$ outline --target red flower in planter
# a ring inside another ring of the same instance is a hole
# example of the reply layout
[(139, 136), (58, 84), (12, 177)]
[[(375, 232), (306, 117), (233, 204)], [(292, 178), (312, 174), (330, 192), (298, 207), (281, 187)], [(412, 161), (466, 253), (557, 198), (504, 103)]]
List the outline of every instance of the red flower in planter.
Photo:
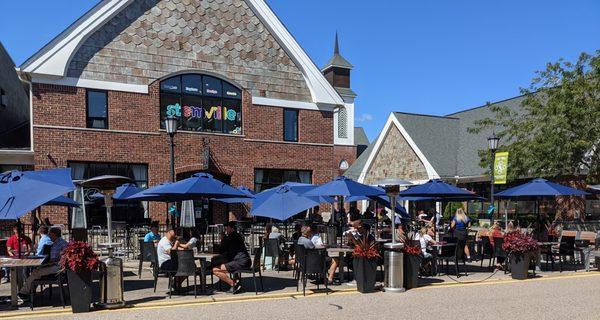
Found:
[(529, 235), (524, 234), (520, 231), (514, 231), (508, 233), (504, 236), (503, 249), (511, 254), (523, 254), (537, 251), (539, 247), (538, 242)]
[(352, 254), (355, 257), (361, 257), (369, 259), (376, 259), (382, 257), (379, 253), (378, 243), (367, 236), (365, 236), (357, 240), (353, 240), (355, 246)]
[(70, 242), (66, 248), (61, 253), (61, 258), (58, 264), (64, 269), (69, 269), (78, 273), (90, 272), (98, 267), (99, 263), (98, 256), (86, 242), (77, 241), (73, 242)]
[(402, 250), (405, 254), (412, 255), (420, 255), (422, 251), (420, 247), (407, 245), (406, 242)]

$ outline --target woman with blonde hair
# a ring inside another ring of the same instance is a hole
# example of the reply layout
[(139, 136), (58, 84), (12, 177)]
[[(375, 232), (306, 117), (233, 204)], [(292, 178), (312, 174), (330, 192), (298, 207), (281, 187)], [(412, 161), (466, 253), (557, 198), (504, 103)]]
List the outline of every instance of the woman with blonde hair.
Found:
[(457, 240), (457, 245), (464, 247), (464, 252), (468, 261), (471, 260), (469, 247), (467, 246), (467, 242), (468, 230), (471, 225), (471, 221), (469, 217), (464, 212), (463, 208), (458, 208), (455, 213), (450, 226), (453, 231), (453, 235)]

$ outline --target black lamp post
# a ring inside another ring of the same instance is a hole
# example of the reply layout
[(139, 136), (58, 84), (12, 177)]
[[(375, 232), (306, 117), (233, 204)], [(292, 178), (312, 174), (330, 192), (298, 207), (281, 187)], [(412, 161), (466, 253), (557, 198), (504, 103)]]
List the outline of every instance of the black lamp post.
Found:
[[(174, 154), (174, 137), (177, 132), (178, 126), (178, 118), (174, 116), (168, 116), (165, 120), (165, 128), (169, 136), (170, 140), (170, 169), (171, 177), (170, 175), (171, 182), (175, 182), (175, 163)], [(175, 227), (175, 217), (173, 217), (172, 222), (172, 226)], [(167, 219), (168, 217), (168, 211), (167, 213)]]
[(491, 177), (490, 188), (491, 186), (490, 193), (490, 204), (493, 208), (490, 220), (492, 224), (494, 221), (494, 213), (495, 209), (494, 204), (494, 170), (495, 154), (497, 150), (500, 138), (493, 133), (492, 136), (488, 137), (488, 148), (491, 154), (491, 169), (490, 173)]

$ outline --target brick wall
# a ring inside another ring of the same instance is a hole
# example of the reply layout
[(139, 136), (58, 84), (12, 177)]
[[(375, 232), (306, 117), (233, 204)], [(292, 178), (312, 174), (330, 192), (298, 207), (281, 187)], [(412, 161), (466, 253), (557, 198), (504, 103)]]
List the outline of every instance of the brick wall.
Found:
[[(160, 125), (158, 83), (153, 83), (149, 89), (149, 94), (128, 93), (109, 91), (108, 96), (109, 130), (85, 129), (85, 89), (72, 87), (41, 84), (33, 84), (35, 160), (36, 169), (53, 168), (54, 164), (48, 159), (49, 154), (59, 167), (66, 167), (68, 161), (81, 161), (147, 164), (150, 186), (169, 180), (170, 161), (167, 134), (159, 129)], [(323, 183), (332, 178), (337, 165), (334, 159), (333, 134), (333, 112), (305, 110), (299, 110), (299, 143), (283, 143), (283, 108), (252, 105), (250, 94), (244, 90), (242, 104), (243, 136), (223, 135), (184, 132), (180, 131), (175, 137), (176, 149), (175, 165), (178, 173), (202, 169), (204, 144), (210, 146), (211, 156), (215, 163), (214, 169), (231, 176), (231, 184), (235, 186), (242, 185), (253, 188), (254, 168), (276, 168), (313, 170), (313, 183)], [(50, 216), (53, 223), (66, 223), (66, 209), (52, 208), (43, 212), (42, 217)], [(150, 208), (152, 218), (164, 221), (165, 204), (153, 204)]]

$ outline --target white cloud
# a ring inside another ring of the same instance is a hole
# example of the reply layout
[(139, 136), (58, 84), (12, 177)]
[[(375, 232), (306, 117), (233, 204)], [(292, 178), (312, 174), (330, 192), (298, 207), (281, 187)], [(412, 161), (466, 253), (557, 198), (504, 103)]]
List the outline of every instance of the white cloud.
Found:
[(372, 114), (364, 113), (357, 118), (357, 122), (365, 122), (372, 121), (374, 118)]

